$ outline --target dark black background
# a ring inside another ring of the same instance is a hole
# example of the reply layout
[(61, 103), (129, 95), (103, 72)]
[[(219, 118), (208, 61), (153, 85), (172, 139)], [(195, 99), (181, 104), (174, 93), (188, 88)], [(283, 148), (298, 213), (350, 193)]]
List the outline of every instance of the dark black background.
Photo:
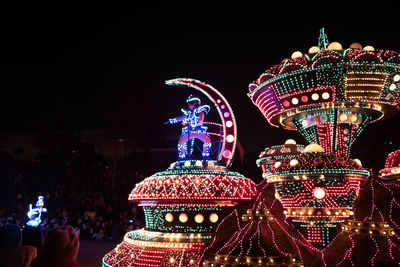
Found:
[[(1, 93), (0, 130), (4, 132), (17, 131), (30, 131), (50, 127), (58, 129), (117, 127), (131, 128), (130, 134), (140, 133), (142, 128), (158, 131), (163, 129), (159, 126), (180, 108), (190, 90), (183, 87), (169, 87), (164, 85), (164, 80), (181, 77), (188, 77), (201, 80), (217, 88), (229, 101), (236, 115), (239, 129), (239, 140), (247, 152), (257, 152), (270, 145), (283, 143), (289, 137), (305, 142), (296, 132), (277, 129), (270, 126), (247, 96), (247, 86), (265, 70), (298, 50), (306, 53), (309, 47), (317, 44), (319, 29), (324, 26), (330, 42), (337, 41), (347, 48), (353, 41), (380, 49), (400, 50), (399, 26), (395, 7), (384, 3), (351, 7), (337, 4), (305, 4), (296, 7), (286, 2), (281, 5), (267, 5), (274, 2), (243, 3), (219, 5), (198, 1), (179, 4), (148, 2), (139, 4), (133, 2), (125, 6), (99, 6), (98, 3), (54, 5), (47, 4), (27, 6), (21, 2), (1, 9), (0, 86)], [(368, 126), (353, 146), (352, 156), (360, 158), (368, 164), (382, 164), (388, 152), (399, 148), (399, 115), (387, 120)]]

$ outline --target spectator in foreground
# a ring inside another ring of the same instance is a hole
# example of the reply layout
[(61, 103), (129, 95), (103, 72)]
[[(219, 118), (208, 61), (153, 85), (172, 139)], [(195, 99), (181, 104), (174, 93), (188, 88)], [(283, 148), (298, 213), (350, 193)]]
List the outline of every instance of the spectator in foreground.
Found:
[(0, 227), (0, 266), (5, 267), (29, 267), (32, 261), (36, 256), (36, 248), (33, 246), (21, 246), (22, 238), (21, 230), (19, 226), (14, 224), (7, 224)]
[(42, 232), (39, 228), (30, 226), (27, 226), (22, 229), (22, 245), (27, 245), (36, 247), (37, 256), (41, 253), (43, 245), (43, 239)]
[(31, 267), (78, 267), (78, 264), (76, 260), (79, 248), (79, 237), (73, 227), (68, 225), (69, 226), (59, 227), (54, 230), (49, 232), (46, 237), (44, 242), (43, 249), (42, 253), (32, 262)]

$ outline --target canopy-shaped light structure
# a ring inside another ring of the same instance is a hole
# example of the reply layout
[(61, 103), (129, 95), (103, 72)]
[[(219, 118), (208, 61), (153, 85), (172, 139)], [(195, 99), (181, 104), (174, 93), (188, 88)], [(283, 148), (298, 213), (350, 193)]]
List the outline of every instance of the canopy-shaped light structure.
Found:
[(400, 82), (400, 53), (388, 50), (376, 50), (372, 47), (368, 46), (362, 48), (359, 44), (354, 44), (345, 50), (338, 42), (328, 43), (326, 35), (321, 29), (318, 47), (313, 47), (308, 54), (296, 53), (291, 60), (286, 60), (268, 69), (260, 75), (258, 79), (250, 84), (248, 96), (259, 109), (271, 125), (288, 129), (297, 129), (309, 143), (318, 143), (329, 153), (335, 153), (341, 155), (349, 155), (351, 145), (367, 124), (394, 115), (397, 111), (399, 102)]

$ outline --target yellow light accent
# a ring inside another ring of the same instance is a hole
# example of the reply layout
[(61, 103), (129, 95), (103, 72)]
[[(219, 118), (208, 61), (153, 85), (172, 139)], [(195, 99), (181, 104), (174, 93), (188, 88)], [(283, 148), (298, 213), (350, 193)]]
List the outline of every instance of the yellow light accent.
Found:
[(366, 46), (362, 49), (368, 51), (373, 51), (376, 49), (374, 47), (370, 46)]
[(296, 144), (296, 141), (292, 139), (287, 139), (285, 142), (285, 144)]
[(316, 46), (312, 46), (308, 51), (309, 54), (313, 54), (319, 52), (320, 50), (320, 48)]
[(292, 59), (298, 58), (303, 56), (302, 52), (298, 51), (296, 51), (292, 53), (291, 58)]
[(169, 213), (165, 214), (165, 220), (168, 222), (172, 222), (174, 218), (173, 214), (172, 213)]
[(215, 223), (217, 222), (219, 218), (218, 214), (214, 213), (212, 213), (211, 215), (210, 213), (209, 219), (211, 223)]
[(359, 43), (352, 43), (350, 46), (350, 48), (355, 49), (362, 49), (362, 45)]
[(188, 217), (186, 213), (181, 213), (179, 216), (179, 221), (183, 223), (186, 223), (188, 221)]
[(203, 215), (199, 213), (200, 214), (196, 214), (194, 218), (195, 222), (201, 224), (199, 223), (203, 223), (204, 219), (204, 216)]
[(329, 44), (327, 48), (331, 50), (342, 50), (342, 45), (338, 42), (333, 42)]

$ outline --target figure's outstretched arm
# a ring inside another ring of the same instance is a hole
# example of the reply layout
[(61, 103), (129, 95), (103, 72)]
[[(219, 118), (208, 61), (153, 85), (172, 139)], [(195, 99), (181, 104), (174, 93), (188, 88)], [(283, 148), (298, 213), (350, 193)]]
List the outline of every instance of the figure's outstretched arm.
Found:
[(185, 120), (186, 119), (186, 115), (183, 115), (173, 118), (170, 119), (166, 122), (163, 124), (175, 124)]

